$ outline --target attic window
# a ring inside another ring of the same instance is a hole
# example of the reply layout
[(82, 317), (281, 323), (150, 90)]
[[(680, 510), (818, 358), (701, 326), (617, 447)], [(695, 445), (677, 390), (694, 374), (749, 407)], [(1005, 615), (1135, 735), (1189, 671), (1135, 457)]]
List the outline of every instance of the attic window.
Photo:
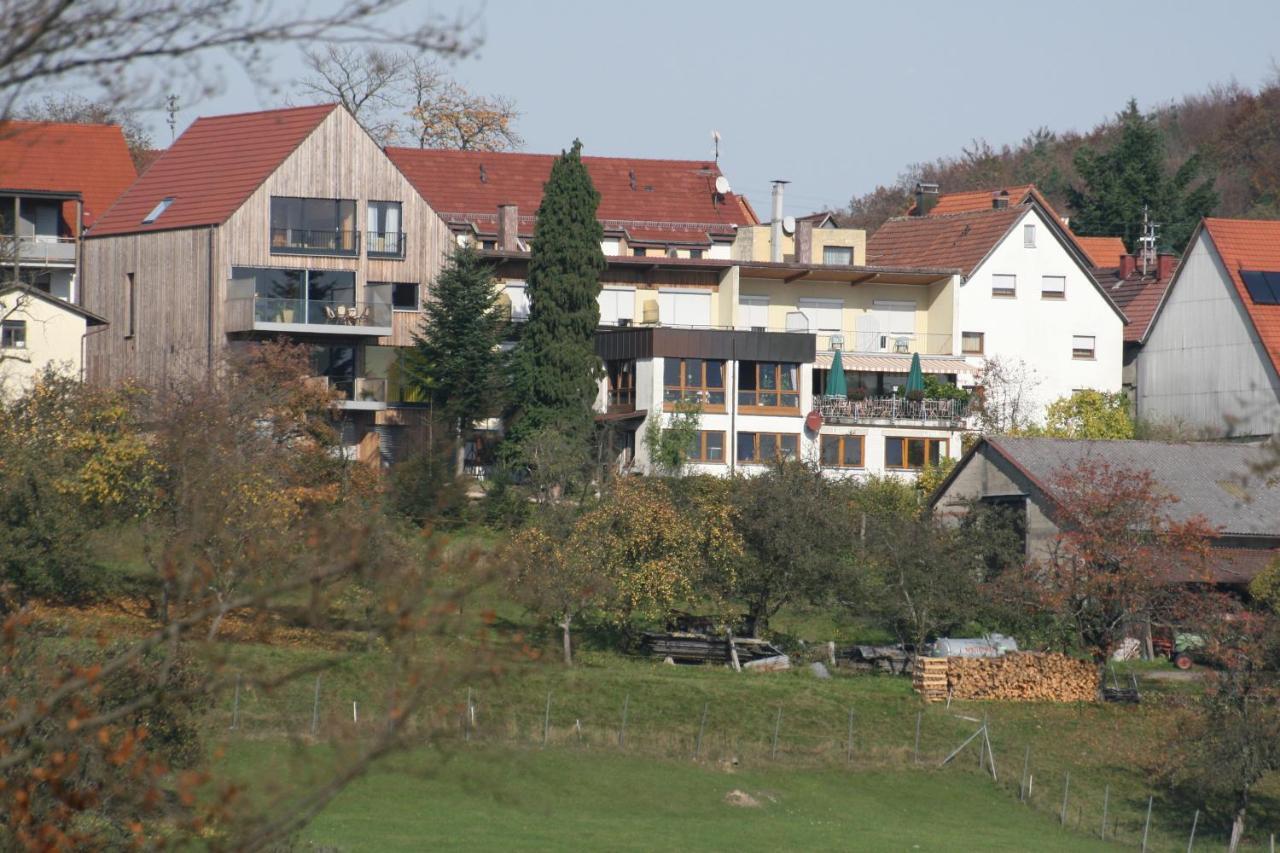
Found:
[(150, 224), (157, 220), (168, 208), (174, 201), (176, 197), (166, 197), (160, 201), (142, 221), (142, 224)]

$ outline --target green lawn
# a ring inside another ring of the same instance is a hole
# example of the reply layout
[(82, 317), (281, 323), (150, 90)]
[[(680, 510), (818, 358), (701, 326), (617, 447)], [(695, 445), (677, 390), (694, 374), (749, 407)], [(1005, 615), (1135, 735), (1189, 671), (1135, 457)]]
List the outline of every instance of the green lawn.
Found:
[[(301, 836), (306, 844), (343, 851), (476, 850), (928, 850), (1055, 851), (1104, 849), (1105, 844), (1065, 831), (1044, 814), (1023, 808), (975, 773), (919, 771), (756, 770), (732, 773), (687, 762), (571, 750), (520, 750), (473, 747), (450, 757), (443, 765), (405, 755), (347, 789)], [(736, 789), (757, 799), (759, 807), (726, 804), (725, 796)], [(429, 762), (437, 769), (425, 774), (418, 765)]]

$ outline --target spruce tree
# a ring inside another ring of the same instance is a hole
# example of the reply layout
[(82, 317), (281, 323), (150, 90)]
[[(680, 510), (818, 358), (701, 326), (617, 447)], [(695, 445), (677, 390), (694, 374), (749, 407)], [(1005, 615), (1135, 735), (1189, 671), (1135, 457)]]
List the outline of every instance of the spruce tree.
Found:
[(1203, 177), (1205, 163), (1198, 153), (1193, 155), (1174, 173), (1168, 175), (1163, 133), (1152, 119), (1141, 114), (1135, 101), (1131, 100), (1119, 118), (1121, 127), (1117, 141), (1106, 151), (1099, 152), (1084, 146), (1075, 154), (1075, 166), (1085, 185), (1083, 189), (1073, 186), (1068, 190), (1068, 202), (1074, 213), (1071, 222), (1072, 231), (1083, 236), (1121, 236), (1131, 252), (1137, 250), (1142, 227), (1144, 206), (1148, 208), (1151, 219), (1160, 225), (1159, 248), (1181, 251), (1201, 218), (1211, 214), (1218, 201), (1211, 177)]
[(459, 469), (462, 463), (462, 442), (476, 420), (496, 414), (502, 409), (497, 401), (501, 394), (503, 357), (500, 347), (507, 321), (498, 303), (498, 293), (491, 263), (484, 261), (473, 247), (459, 247), (453, 253), (435, 282), (425, 307), (422, 327), (414, 336), (414, 345), (407, 357), (407, 383), (421, 391), (432, 403), (434, 411), (446, 417), (455, 429)]
[(548, 429), (562, 432), (570, 440), (587, 441), (593, 424), (592, 405), (597, 395), (601, 364), (594, 348), (594, 334), (599, 322), (599, 276), (606, 264), (600, 243), (604, 232), (595, 215), (600, 198), (581, 159), (581, 143), (577, 139), (570, 150), (561, 154), (553, 165), (536, 217), (527, 282), (530, 311), (514, 353), (511, 437), (517, 447)]

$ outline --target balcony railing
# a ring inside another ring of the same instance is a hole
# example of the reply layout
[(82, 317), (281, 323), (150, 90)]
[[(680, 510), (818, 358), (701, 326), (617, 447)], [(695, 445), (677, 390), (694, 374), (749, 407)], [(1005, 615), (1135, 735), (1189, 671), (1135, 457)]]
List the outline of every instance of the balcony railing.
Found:
[(361, 232), (335, 229), (313, 230), (286, 228), (272, 228), (271, 233), (271, 253), (276, 254), (312, 254), (354, 256), (359, 254)]
[(73, 237), (61, 237), (53, 235), (27, 235), (15, 237), (11, 235), (0, 235), (0, 245), (6, 249), (6, 255), (15, 252), (19, 263), (42, 264), (75, 264), (78, 241)]
[(388, 384), (386, 378), (372, 377), (343, 377), (315, 376), (308, 380), (332, 392), (339, 402), (344, 408), (383, 408), (387, 402)]
[(238, 332), (255, 330), (336, 334), (365, 334), (388, 335), (391, 329), (392, 307), (387, 303), (360, 302), (337, 300), (315, 300), (253, 296), (248, 298), (231, 299), (227, 301), (227, 331)]
[(379, 232), (369, 231), (367, 235), (366, 252), (369, 257), (394, 258), (403, 258), (405, 254), (405, 234), (401, 232)]
[(895, 354), (908, 355), (918, 353), (922, 355), (953, 355), (953, 338), (951, 334), (937, 333), (894, 333), (862, 330), (841, 332), (818, 331), (816, 345), (818, 351), (827, 352), (839, 349), (846, 352)]
[(951, 399), (932, 399), (912, 400), (896, 397), (872, 398), (861, 400), (827, 397), (816, 398), (816, 407), (825, 420), (844, 423), (889, 422), (895, 423), (903, 421), (961, 423), (969, 411), (965, 401)]

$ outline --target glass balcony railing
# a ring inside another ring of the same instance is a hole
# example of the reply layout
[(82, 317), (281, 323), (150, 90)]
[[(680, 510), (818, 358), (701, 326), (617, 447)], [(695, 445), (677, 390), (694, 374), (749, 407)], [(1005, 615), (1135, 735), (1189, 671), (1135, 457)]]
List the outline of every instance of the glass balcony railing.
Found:
[(392, 308), (389, 304), (368, 302), (271, 298), (258, 296), (253, 298), (253, 324), (274, 323), (337, 327), (391, 327)]
[(286, 228), (272, 228), (270, 250), (274, 254), (316, 254), (350, 256), (359, 255), (361, 232), (357, 231), (333, 229), (317, 230)]

